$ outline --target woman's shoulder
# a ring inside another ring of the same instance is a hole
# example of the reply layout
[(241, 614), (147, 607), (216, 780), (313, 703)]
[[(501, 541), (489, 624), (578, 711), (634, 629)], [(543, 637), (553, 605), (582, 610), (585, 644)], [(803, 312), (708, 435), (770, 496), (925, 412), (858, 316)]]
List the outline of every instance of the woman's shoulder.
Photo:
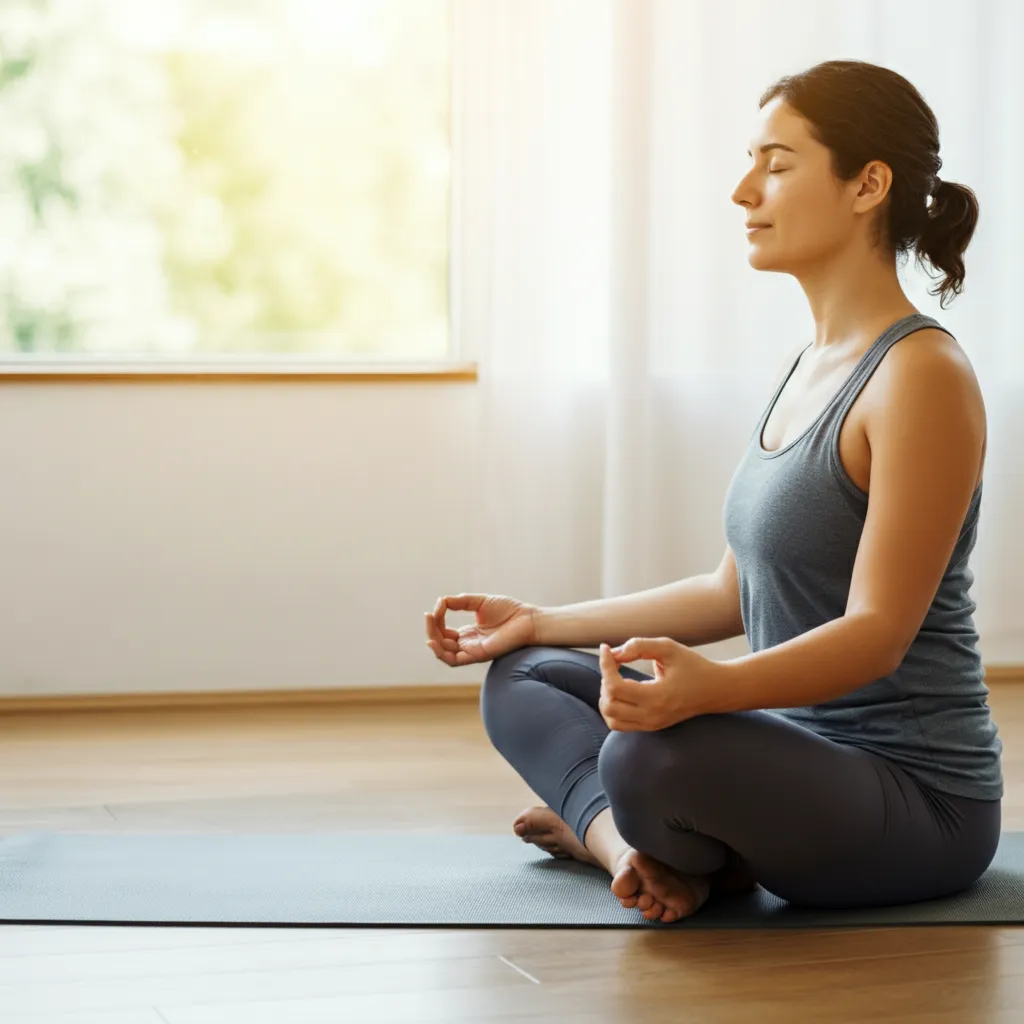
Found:
[(973, 366), (965, 350), (953, 336), (942, 329), (929, 327), (912, 332), (891, 346), (875, 372), (882, 387), (875, 389), (887, 391), (886, 398), (893, 398), (909, 390), (923, 392), (922, 397), (941, 403), (953, 398), (983, 404), (979, 382)]

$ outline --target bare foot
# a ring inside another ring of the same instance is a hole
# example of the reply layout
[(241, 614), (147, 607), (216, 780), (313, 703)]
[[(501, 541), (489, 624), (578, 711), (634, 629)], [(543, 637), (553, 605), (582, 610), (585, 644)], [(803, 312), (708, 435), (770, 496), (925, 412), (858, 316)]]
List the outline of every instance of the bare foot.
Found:
[(709, 896), (711, 887), (709, 876), (685, 874), (654, 858), (632, 848), (628, 848), (619, 858), (612, 873), (611, 890), (625, 906), (637, 906), (648, 920), (660, 919), (663, 923), (670, 923), (693, 914), (702, 906)]
[(571, 858), (598, 867), (604, 867), (576, 836), (565, 822), (549, 806), (527, 808), (515, 819), (513, 829), (524, 841), (537, 845), (557, 858)]
[[(708, 876), (683, 874), (663, 863), (630, 847), (626, 847), (613, 863), (611, 890), (625, 908), (637, 907), (649, 921), (659, 919), (668, 924), (693, 913), (708, 899), (710, 884)], [(575, 835), (566, 823), (549, 806), (527, 808), (514, 820), (514, 830), (524, 841), (534, 843), (557, 858), (571, 858), (608, 870)]]

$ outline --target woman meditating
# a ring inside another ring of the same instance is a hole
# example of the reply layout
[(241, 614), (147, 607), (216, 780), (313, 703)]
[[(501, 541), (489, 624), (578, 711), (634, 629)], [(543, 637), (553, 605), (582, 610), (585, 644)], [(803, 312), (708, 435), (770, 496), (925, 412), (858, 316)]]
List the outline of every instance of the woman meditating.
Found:
[[(1001, 829), (1002, 744), (989, 711), (970, 591), (986, 446), (986, 415), (973, 367), (952, 334), (909, 302), (897, 277), (897, 257), (914, 248), (944, 275), (941, 301), (962, 291), (965, 251), (977, 224), (978, 205), (970, 188), (939, 179), (938, 129), (932, 111), (909, 82), (887, 68), (839, 59), (781, 79), (762, 96), (748, 170), (730, 197), (743, 210), (753, 268), (793, 274), (807, 295), (816, 326), (815, 341), (790, 353), (724, 496), (725, 551), (717, 570), (642, 592), (559, 607), (538, 607), (500, 594), (443, 596), (426, 616), (427, 644), (449, 666), (491, 660), (479, 702), (489, 740), (547, 805), (524, 810), (513, 823), (516, 834), (556, 856), (576, 858), (609, 871), (613, 895), (651, 920), (676, 921), (697, 911), (710, 896), (762, 887), (799, 906), (850, 908), (929, 900), (966, 889), (985, 871), (996, 852)], [(745, 634), (753, 653), (722, 662), (706, 658), (693, 648)], [(445, 627), (447, 609), (473, 611), (476, 623), (459, 629)], [(624, 664), (639, 658), (655, 661), (653, 678)]]

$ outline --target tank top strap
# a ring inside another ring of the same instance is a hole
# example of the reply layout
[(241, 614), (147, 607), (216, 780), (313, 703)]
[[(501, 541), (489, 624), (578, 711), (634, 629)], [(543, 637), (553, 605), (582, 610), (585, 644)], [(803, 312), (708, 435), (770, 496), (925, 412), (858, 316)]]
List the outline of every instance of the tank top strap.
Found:
[(778, 385), (775, 391), (763, 409), (756, 425), (750, 436), (748, 443), (753, 443), (756, 447), (760, 447), (760, 440), (765, 422), (770, 412), (774, 407), (780, 395), (795, 371), (804, 353), (810, 348), (812, 343), (808, 343), (797, 355), (788, 371)]
[(819, 429), (831, 433), (836, 425), (842, 421), (884, 356), (895, 343), (913, 332), (926, 328), (937, 328), (949, 333), (937, 320), (925, 314), (915, 313), (896, 321), (880, 335), (865, 353), (831, 402), (819, 425)]

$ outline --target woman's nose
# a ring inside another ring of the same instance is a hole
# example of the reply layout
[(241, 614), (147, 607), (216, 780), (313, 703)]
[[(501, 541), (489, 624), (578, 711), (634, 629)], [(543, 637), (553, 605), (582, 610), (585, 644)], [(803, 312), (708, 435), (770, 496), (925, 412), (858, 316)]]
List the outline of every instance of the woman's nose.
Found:
[(733, 202), (739, 205), (755, 205), (752, 200), (751, 189), (747, 180), (747, 175), (744, 176), (733, 190), (731, 197)]

